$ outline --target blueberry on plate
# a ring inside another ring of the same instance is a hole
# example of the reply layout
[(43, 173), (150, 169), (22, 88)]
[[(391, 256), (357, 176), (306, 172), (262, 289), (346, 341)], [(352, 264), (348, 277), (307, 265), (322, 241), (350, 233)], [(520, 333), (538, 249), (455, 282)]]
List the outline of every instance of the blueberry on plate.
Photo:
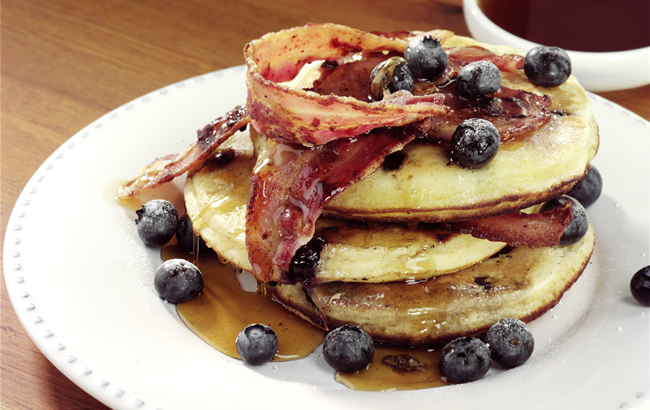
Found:
[(143, 205), (141, 209), (136, 211), (137, 218), (135, 221), (139, 236), (146, 245), (153, 246), (161, 246), (170, 241), (176, 232), (178, 221), (178, 213), (173, 204), (169, 201), (158, 199), (154, 199)]
[(558, 47), (546, 46), (538, 46), (533, 48), (526, 54), (523, 67), (526, 75), (531, 82), (536, 85), (546, 87), (552, 87), (560, 85), (566, 81), (571, 73), (572, 67), (569, 55), (562, 49)]
[(482, 378), (487, 372), (491, 366), (490, 350), (484, 342), (477, 338), (469, 337), (460, 337), (453, 340), (447, 344), (441, 349), (439, 361), (440, 368), (442, 375), (452, 382), (459, 383), (471, 382)]
[(251, 365), (258, 366), (270, 361), (276, 354), (278, 347), (278, 339), (274, 330), (269, 326), (262, 324), (252, 324), (245, 327), (239, 334), (236, 340), (236, 348), (239, 354), (245, 362)]
[(569, 225), (565, 227), (562, 237), (560, 239), (560, 245), (569, 245), (578, 242), (586, 234), (589, 225), (587, 213), (583, 206), (575, 199), (567, 195), (562, 196), (551, 200), (544, 203), (540, 209), (540, 212), (544, 212), (563, 206), (568, 201), (572, 202), (573, 219)]
[(204, 281), (201, 273), (198, 267), (190, 262), (183, 259), (169, 259), (161, 264), (156, 271), (154, 278), (154, 286), (160, 297), (169, 302), (174, 303), (181, 303), (186, 302), (194, 298), (201, 293), (204, 287)]
[(481, 60), (466, 65), (462, 67), (456, 78), (456, 85), (459, 96), (464, 99), (472, 101), (479, 101), (498, 91), (501, 86), (502, 77), (500, 71), (496, 65), (489, 61)]
[(426, 36), (416, 39), (410, 42), (404, 54), (404, 57), (414, 77), (421, 79), (433, 80), (443, 74), (448, 64), (448, 57), (440, 42), (439, 38), (434, 39), (430, 36)]
[(497, 153), (500, 146), (500, 136), (495, 126), (489, 121), (482, 119), (473, 118), (463, 121), (454, 132), (451, 139), (451, 159), (466, 168), (481, 168), (488, 164), (494, 157)]
[(603, 187), (603, 181), (601, 175), (594, 165), (590, 165), (586, 174), (567, 194), (580, 202), (584, 208), (586, 208), (595, 202), (601, 195)]
[(630, 289), (633, 296), (638, 302), (646, 306), (650, 306), (650, 266), (646, 266), (635, 273), (632, 278), (630, 284)]
[(333, 330), (325, 337), (323, 345), (323, 353), (325, 361), (333, 368), (338, 371), (345, 372), (355, 372), (363, 369), (368, 366), (374, 355), (374, 344), (371, 337), (364, 331), (355, 326), (344, 325)]
[(526, 362), (532, 354), (534, 347), (534, 339), (532, 333), (527, 325), (521, 320), (514, 318), (506, 318), (498, 321), (490, 327), (487, 333), (485, 341), (490, 350), (492, 360), (506, 368), (510, 368), (518, 366)]

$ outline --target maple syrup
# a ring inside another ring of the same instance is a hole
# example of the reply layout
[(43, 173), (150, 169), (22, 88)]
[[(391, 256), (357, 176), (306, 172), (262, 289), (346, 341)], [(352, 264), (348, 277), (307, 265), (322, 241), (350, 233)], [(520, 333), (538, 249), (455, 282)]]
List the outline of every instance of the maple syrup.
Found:
[(439, 351), (411, 350), (381, 346), (376, 346), (374, 356), (368, 368), (362, 371), (354, 373), (337, 372), (335, 378), (339, 382), (354, 390), (369, 391), (404, 390), (412, 390), (439, 387), (450, 384), (443, 377), (439, 369)]
[(608, 52), (630, 50), (650, 46), (650, 2), (646, 0), (591, 1), (577, 0), (478, 0), (478, 6), (490, 20), (505, 30), (517, 36), (539, 44), (559, 47), (569, 50), (591, 52)]
[[(256, 286), (241, 281), (231, 266), (223, 261), (214, 253), (200, 255), (187, 253), (180, 245), (173, 243), (162, 248), (161, 259), (183, 258), (197, 264), (203, 273), (205, 285), (203, 292), (193, 300), (177, 305), (177, 313), (189, 329), (204, 341), (218, 351), (231, 357), (240, 359), (235, 342), (240, 331), (249, 324), (260, 323), (268, 325), (275, 330), (279, 340), (278, 351), (272, 361), (278, 362), (299, 359), (310, 355), (323, 341), (325, 333), (287, 310), (264, 293), (250, 290)], [(442, 378), (438, 363), (439, 351), (402, 349), (378, 344), (372, 361), (366, 369), (353, 373), (336, 372), (335, 377), (336, 381), (352, 389), (363, 391), (412, 390), (443, 386), (449, 384)]]
[[(233, 358), (240, 358), (236, 348), (235, 341), (240, 331), (250, 324), (257, 323), (265, 324), (273, 328), (278, 337), (278, 351), (273, 360), (278, 361), (292, 360), (308, 356), (323, 341), (324, 333), (296, 316), (274, 301), (267, 294), (247, 291), (242, 288), (233, 270), (229, 265), (222, 263), (216, 254), (201, 255), (197, 261), (204, 278), (205, 286), (203, 292), (193, 300), (177, 305), (177, 311), (182, 321), (198, 336), (215, 349)], [(178, 245), (170, 245), (163, 248), (162, 260), (174, 258), (185, 258), (192, 261), (191, 257)]]

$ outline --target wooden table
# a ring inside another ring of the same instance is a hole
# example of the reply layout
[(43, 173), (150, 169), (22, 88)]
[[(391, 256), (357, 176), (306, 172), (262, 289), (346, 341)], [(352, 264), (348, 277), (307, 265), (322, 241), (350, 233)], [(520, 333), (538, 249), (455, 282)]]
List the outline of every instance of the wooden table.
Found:
[[(468, 35), (460, 0), (348, 1), (317, 2), (309, 0), (239, 0), (235, 2), (190, 0), (179, 1), (127, 0), (84, 1), (70, 0), (5, 0), (2, 9), (2, 234), (3, 241), (9, 216), (18, 196), (34, 172), (55, 149), (82, 128), (107, 112), (135, 98), (172, 83), (212, 71), (243, 63), (242, 48), (248, 42), (268, 32), (312, 22), (334, 22), (365, 30), (390, 31), (404, 29), (424, 30), (434, 28), (447, 28), (461, 35)], [(71, 382), (44, 357), (29, 338), (15, 315), (2, 279), (2, 377), (1, 408), (101, 408), (105, 407)], [(650, 86), (599, 94), (650, 120)]]

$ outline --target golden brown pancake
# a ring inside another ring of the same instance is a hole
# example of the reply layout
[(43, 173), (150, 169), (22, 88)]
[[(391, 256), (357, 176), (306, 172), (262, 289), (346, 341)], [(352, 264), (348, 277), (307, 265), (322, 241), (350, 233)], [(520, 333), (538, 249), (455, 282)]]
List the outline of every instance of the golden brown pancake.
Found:
[(446, 148), (441, 146), (410, 144), (401, 151), (407, 155), (401, 167), (394, 171), (380, 168), (369, 177), (355, 184), (326, 206), (324, 214), (333, 217), (386, 221), (413, 220), (434, 222), (471, 219), (525, 208), (565, 193), (585, 175), (586, 168), (597, 151), (598, 141), (597, 129), (590, 127), (581, 117), (567, 116), (552, 119), (533, 135), (521, 142), (513, 141), (502, 146), (493, 161), (480, 170), (465, 169), (450, 163)]
[[(410, 227), (406, 224), (370, 224), (324, 218), (318, 220), (316, 236), (324, 238), (325, 244), (313, 277), (316, 282), (344, 281), (381, 282), (424, 279), (453, 272), (478, 262), (494, 254), (504, 247), (504, 243), (474, 238), (470, 235), (449, 231), (436, 226), (425, 224)], [(188, 176), (185, 188), (186, 207), (195, 229), (218, 254), (240, 269), (251, 271), (245, 244), (245, 226), (246, 204), (250, 188), (250, 174), (255, 163), (252, 144), (247, 133), (238, 133), (220, 149), (215, 159), (198, 171)]]
[(458, 336), (480, 335), (500, 318), (517, 318), (528, 322), (540, 316), (554, 306), (582, 273), (588, 263), (594, 247), (594, 233), (592, 227), (579, 242), (572, 245), (534, 248), (518, 247), (455, 273), (416, 283), (399, 282), (380, 284), (346, 283), (341, 282), (329, 283), (308, 290), (299, 285), (266, 285), (266, 290), (283, 305), (318, 327), (328, 331), (344, 324), (357, 325), (371, 335), (374, 341), (412, 347), (430, 347), (445, 343)]

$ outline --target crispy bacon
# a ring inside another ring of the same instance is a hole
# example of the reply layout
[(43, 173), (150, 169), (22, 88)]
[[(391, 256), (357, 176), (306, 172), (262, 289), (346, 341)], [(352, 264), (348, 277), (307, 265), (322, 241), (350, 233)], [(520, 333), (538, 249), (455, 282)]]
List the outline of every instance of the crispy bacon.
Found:
[(500, 56), (485, 48), (476, 45), (468, 47), (447, 49), (449, 63), (445, 72), (436, 82), (439, 88), (438, 92), (445, 96), (444, 105), (451, 108), (449, 115), (433, 117), (427, 119), (430, 130), (427, 137), (445, 141), (449, 141), (454, 131), (461, 122), (470, 118), (480, 118), (488, 120), (497, 128), (501, 137), (501, 142), (505, 143), (538, 128), (552, 118), (549, 109), (551, 102), (548, 96), (542, 96), (529, 92), (502, 87), (490, 98), (474, 103), (463, 100), (457, 94), (454, 80), (463, 66), (473, 62), (484, 60), (494, 63), (503, 72), (515, 72), (523, 66), (524, 57), (516, 54), (508, 54)]
[(150, 189), (170, 181), (195, 167), (200, 167), (212, 152), (236, 132), (246, 126), (250, 121), (247, 106), (241, 104), (223, 116), (218, 118), (197, 132), (197, 141), (191, 145), (182, 153), (168, 155), (160, 158), (138, 171), (136, 177), (118, 189), (118, 199), (136, 196), (140, 192)]
[(471, 235), (477, 238), (498, 242), (504, 242), (511, 246), (545, 247), (557, 245), (565, 229), (573, 219), (572, 203), (568, 200), (565, 205), (542, 213), (533, 213), (513, 212), (501, 215), (458, 222), (443, 224), (448, 229)]
[[(248, 44), (244, 50), (247, 67), (248, 105), (251, 113), (252, 123), (256, 130), (265, 135), (272, 135), (307, 146), (321, 145), (335, 139), (354, 137), (376, 128), (387, 126), (401, 126), (417, 122), (427, 117), (446, 113), (448, 109), (441, 104), (442, 100), (430, 97), (406, 104), (404, 100), (369, 102), (336, 95), (323, 96), (313, 92), (288, 87), (282, 83), (295, 77), (304, 64), (318, 60), (331, 61), (357, 53), (390, 52), (403, 53), (414, 35), (406, 38), (389, 38), (333, 24), (312, 24), (269, 34)], [(430, 35), (440, 38), (442, 42), (454, 34), (447, 31), (439, 30), (418, 35)]]
[(398, 150), (415, 138), (418, 132), (415, 126), (396, 128), (381, 128), (356, 138), (335, 140), (326, 145), (310, 148), (269, 139), (266, 148), (258, 157), (258, 162), (251, 178), (251, 195), (248, 203), (246, 227), (246, 243), (254, 275), (262, 282), (275, 281), (283, 283), (296, 283), (289, 275), (289, 265), (297, 249), (308, 242), (314, 234), (314, 225), (327, 202), (353, 184), (371, 173), (380, 166), (387, 155)]
[(371, 94), (371, 83), (370, 78), (372, 70), (379, 64), (391, 56), (378, 53), (365, 55), (362, 59), (341, 64), (333, 63), (326, 63), (321, 66), (320, 71), (320, 77), (314, 81), (313, 86), (307, 90), (312, 91), (324, 96), (332, 94), (345, 97), (352, 97), (360, 101), (365, 101), (370, 102), (374, 100)]
[[(419, 94), (425, 94), (433, 90), (436, 100), (444, 96), (444, 105), (450, 108), (450, 114), (428, 117), (424, 122), (429, 125), (428, 139), (449, 141), (454, 131), (462, 121), (471, 118), (480, 118), (488, 120), (494, 124), (501, 137), (501, 142), (505, 143), (538, 128), (551, 118), (550, 107), (551, 102), (548, 96), (542, 96), (529, 92), (502, 87), (493, 97), (474, 103), (461, 99), (456, 92), (456, 87), (454, 81), (439, 89), (426, 81), (416, 81), (415, 98), (424, 98)], [(339, 65), (321, 67), (321, 77), (315, 81), (311, 90), (322, 95), (334, 94), (353, 97), (359, 100), (371, 100), (369, 76), (373, 68), (388, 57), (383, 55), (370, 55), (361, 60)], [(458, 68), (480, 57), (491, 58), (491, 62), (506, 58), (497, 56), (485, 49), (476, 47), (472, 52), (465, 56), (459, 50), (451, 54), (449, 66), (457, 68), (448, 70), (447, 75), (457, 75)], [(508, 65), (505, 61), (502, 65)]]

